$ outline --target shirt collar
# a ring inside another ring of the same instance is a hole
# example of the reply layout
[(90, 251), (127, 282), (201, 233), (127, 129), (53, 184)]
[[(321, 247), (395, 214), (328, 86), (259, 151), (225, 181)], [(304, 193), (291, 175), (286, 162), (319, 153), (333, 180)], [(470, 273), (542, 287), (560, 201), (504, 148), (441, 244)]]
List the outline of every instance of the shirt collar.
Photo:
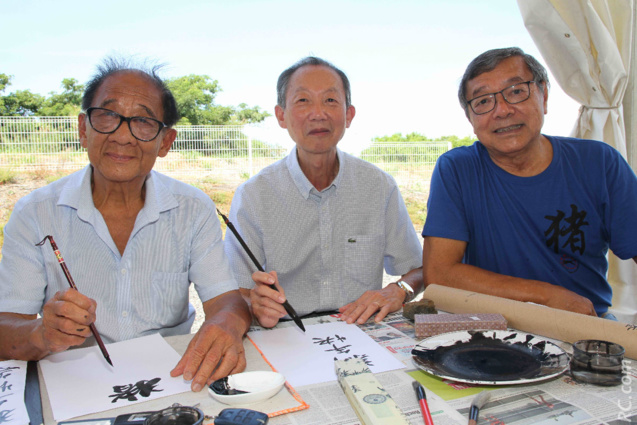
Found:
[[(88, 165), (84, 169), (71, 175), (61, 192), (58, 204), (68, 206), (77, 210), (79, 218), (88, 221), (92, 221), (91, 218), (96, 211), (93, 201), (91, 186), (92, 166)], [(151, 171), (145, 180), (146, 195), (144, 206), (140, 212), (137, 221), (141, 223), (140, 218), (147, 222), (152, 222), (158, 219), (160, 213), (169, 210), (178, 206), (178, 202), (169, 190), (157, 176), (155, 171)]]
[[(306, 199), (308, 199), (312, 190), (316, 193), (320, 193), (314, 187), (303, 172), (298, 161), (297, 150), (296, 145), (287, 157), (286, 160), (288, 169), (295, 184), (302, 196)], [(339, 170), (331, 185), (324, 189), (322, 192), (328, 191), (331, 187), (338, 187), (342, 179), (343, 171), (345, 166), (344, 161), (344, 157), (340, 149), (336, 148), (337, 155), (339, 163)]]

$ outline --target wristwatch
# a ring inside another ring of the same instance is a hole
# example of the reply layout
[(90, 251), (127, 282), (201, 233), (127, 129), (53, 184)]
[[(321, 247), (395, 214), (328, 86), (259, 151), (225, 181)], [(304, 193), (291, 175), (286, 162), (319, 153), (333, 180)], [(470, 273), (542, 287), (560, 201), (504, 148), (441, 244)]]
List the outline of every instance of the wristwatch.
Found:
[(407, 283), (401, 280), (394, 283), (397, 285), (406, 292), (406, 297), (403, 303), (407, 303), (411, 301), (415, 298), (415, 293), (412, 287)]

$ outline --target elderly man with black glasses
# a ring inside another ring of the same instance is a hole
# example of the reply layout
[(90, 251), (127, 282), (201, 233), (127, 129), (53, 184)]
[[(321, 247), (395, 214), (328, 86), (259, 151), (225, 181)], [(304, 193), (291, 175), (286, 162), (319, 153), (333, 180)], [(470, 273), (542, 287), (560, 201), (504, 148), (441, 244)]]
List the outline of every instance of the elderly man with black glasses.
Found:
[[(177, 107), (173, 96), (153, 69), (148, 71), (128, 66), (125, 62), (108, 59), (87, 86), (79, 119), (79, 136), (82, 146), (87, 149), (90, 164), (82, 170), (35, 191), (18, 202), (5, 229), (0, 274), (0, 359), (36, 360), (74, 346), (95, 343), (88, 325), (94, 323), (105, 343), (130, 339), (157, 332), (165, 336), (189, 333), (196, 313), (189, 303), (189, 284), (193, 282), (202, 300), (206, 319), (171, 374), (192, 381), (192, 390), (198, 391), (215, 379), (243, 370), (245, 366), (242, 339), (251, 322), (250, 312), (239, 291), (223, 249), (222, 234), (213, 203), (204, 192), (151, 170), (157, 158), (166, 156), (176, 136), (173, 126), (178, 119)], [(57, 264), (57, 258), (48, 246), (34, 246), (48, 235), (54, 236), (79, 291), (71, 289)]]
[(590, 315), (607, 316), (613, 292), (606, 278), (608, 267), (606, 254), (610, 248), (620, 258), (637, 260), (637, 178), (627, 163), (615, 149), (601, 142), (543, 135), (541, 131), (548, 100), (548, 79), (546, 71), (538, 61), (518, 48), (488, 50), (471, 61), (460, 83), (459, 100), (479, 140), (471, 146), (454, 149), (439, 158), (432, 178), (427, 217), (424, 227), (423, 269), (426, 284), (434, 283)]

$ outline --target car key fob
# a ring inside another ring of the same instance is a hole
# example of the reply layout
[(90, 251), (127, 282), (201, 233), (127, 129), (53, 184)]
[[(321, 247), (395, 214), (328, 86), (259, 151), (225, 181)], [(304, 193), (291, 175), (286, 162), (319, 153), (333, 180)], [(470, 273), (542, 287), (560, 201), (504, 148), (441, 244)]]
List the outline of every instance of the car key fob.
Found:
[(268, 423), (269, 418), (265, 413), (243, 408), (226, 408), (221, 411), (218, 416), (215, 417), (214, 421), (214, 425), (263, 425)]

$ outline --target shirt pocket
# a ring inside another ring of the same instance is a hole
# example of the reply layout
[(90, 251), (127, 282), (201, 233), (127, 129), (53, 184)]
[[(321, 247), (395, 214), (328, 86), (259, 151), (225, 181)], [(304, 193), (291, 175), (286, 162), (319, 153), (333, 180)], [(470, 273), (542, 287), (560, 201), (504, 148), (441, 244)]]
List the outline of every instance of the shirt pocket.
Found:
[(150, 304), (153, 305), (153, 311), (149, 312), (146, 318), (152, 327), (173, 327), (187, 320), (188, 315), (189, 291), (190, 282), (188, 276), (188, 272), (175, 273), (157, 272), (152, 273), (151, 292), (150, 296), (157, 301)]
[(356, 282), (364, 287), (363, 289), (380, 289), (380, 284), (382, 280), (384, 241), (384, 234), (377, 234), (375, 235), (360, 235), (348, 236), (344, 244), (344, 269), (345, 279), (350, 282)]

